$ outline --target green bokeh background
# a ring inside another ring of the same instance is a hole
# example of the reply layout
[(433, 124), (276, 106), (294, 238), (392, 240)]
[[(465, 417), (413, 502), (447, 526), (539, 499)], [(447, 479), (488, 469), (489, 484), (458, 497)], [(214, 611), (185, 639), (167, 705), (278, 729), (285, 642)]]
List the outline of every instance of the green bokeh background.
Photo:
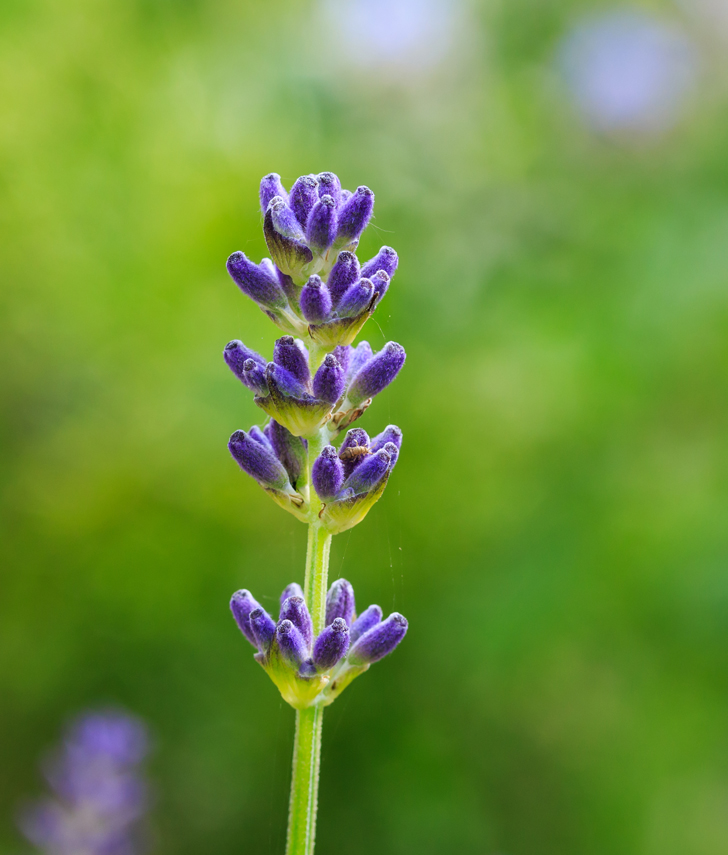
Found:
[[(448, 62), (428, 75), (362, 74), (335, 63), (311, 3), (216, 0), (7, 0), (0, 8), (0, 222), (3, 560), (0, 629), (0, 854), (28, 853), (13, 823), (17, 805), (43, 791), (37, 763), (71, 713), (105, 703), (118, 703), (146, 718), (154, 732), (155, 855), (283, 853), (293, 719), (233, 625), (226, 603), (233, 589), (247, 587), (271, 606), (286, 582), (301, 579), (306, 529), (277, 508), (230, 460), (224, 442), (262, 415), (221, 361), (222, 346), (233, 337), (269, 354), (276, 330), (228, 281), (223, 260), (238, 248), (258, 259), (265, 251), (256, 199), (259, 176), (275, 169), (288, 183), (300, 174), (332, 168), (349, 187), (366, 182), (377, 193), (376, 220), (361, 242), (364, 259), (386, 242), (400, 252), (400, 272), (366, 335), (375, 346), (394, 338), (408, 350), (407, 367), (361, 421), (372, 434), (394, 421), (405, 430), (404, 453), (384, 497), (358, 529), (334, 539), (332, 573), (354, 581), (361, 606), (375, 601), (411, 620), (406, 644), (350, 687), (326, 714), (318, 854), (723, 855), (728, 849), (728, 390), (728, 121), (723, 48), (696, 29), (705, 73), (680, 125), (659, 140), (598, 138), (576, 116), (553, 66), (554, 48), (575, 16), (606, 3), (518, 0), (470, 5), (468, 35)], [(637, 4), (682, 19), (676, 5)]]

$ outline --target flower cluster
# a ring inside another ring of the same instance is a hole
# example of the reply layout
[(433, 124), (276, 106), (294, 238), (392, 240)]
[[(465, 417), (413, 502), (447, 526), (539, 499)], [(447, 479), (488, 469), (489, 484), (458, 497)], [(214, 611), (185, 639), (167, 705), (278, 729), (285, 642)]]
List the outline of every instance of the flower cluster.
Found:
[(327, 706), (360, 674), (367, 670), (370, 665), (392, 652), (406, 634), (408, 626), (406, 619), (399, 613), (393, 613), (384, 619), (380, 606), (372, 605), (360, 614), (356, 614), (354, 591), (350, 583), (340, 578), (330, 587), (326, 599), (325, 629), (315, 638), (312, 620), (300, 586), (293, 582), (281, 594), (279, 618), (277, 622), (257, 602), (247, 590), (240, 590), (233, 595), (230, 605), (234, 617), (242, 633), (257, 650), (255, 658), (263, 667), (279, 689), (283, 698), (297, 710), (316, 705)]
[[(331, 534), (343, 532), (360, 522), (382, 493), (398, 458), (402, 442), (402, 432), (397, 426), (391, 425), (372, 439), (360, 428), (350, 429), (338, 450), (332, 445), (325, 446), (313, 462), (311, 469), (311, 484), (319, 501), (318, 519)], [(229, 450), (242, 469), (254, 478), (279, 505), (304, 522), (309, 521), (311, 506), (311, 495), (304, 466), (307, 452), (306, 442), (272, 419), (263, 430), (256, 425), (248, 432), (237, 430), (229, 440)]]
[[(317, 571), (309, 561), (306, 585), (312, 585), (310, 574), (320, 573), (317, 590), (325, 590), (329, 547), (315, 538), (344, 532), (360, 522), (383, 493), (402, 447), (402, 431), (392, 424), (371, 439), (364, 430), (351, 426), (401, 371), (406, 357), (403, 346), (389, 341), (376, 353), (367, 341), (353, 342), (387, 291), (398, 266), (397, 252), (386, 246), (362, 266), (355, 253), (361, 235), (373, 213), (374, 196), (366, 186), (347, 192), (333, 173), (301, 176), (287, 192), (277, 174), (266, 175), (259, 186), (265, 238), (270, 255), (257, 264), (238, 251), (229, 256), (226, 267), (235, 284), (286, 333), (275, 342), (271, 362), (236, 338), (227, 344), (222, 355), (231, 371), (255, 396), (254, 401), (270, 419), (263, 425), (233, 432), (227, 445), (233, 458), (279, 505), (310, 526), (309, 549), (322, 549)], [(353, 678), (395, 647), (406, 631), (407, 621), (396, 613), (383, 621), (380, 608), (372, 606), (354, 621), (354, 595), (348, 582), (339, 581), (330, 590), (325, 623), (320, 600), (313, 600), (313, 621), (297, 584), (285, 590), (277, 625), (246, 590), (235, 593), (231, 605), (241, 630), (258, 650), (256, 656), (290, 704), (298, 709), (329, 704)], [(322, 631), (314, 638), (313, 625)], [(346, 431), (338, 447), (333, 444)]]
[(366, 187), (360, 187), (353, 193), (342, 189), (338, 177), (331, 173), (301, 176), (287, 194), (278, 175), (273, 173), (261, 180), (260, 196), (264, 217), (264, 234), (271, 258), (256, 264), (239, 251), (228, 257), (227, 268), (234, 281), (283, 330), (294, 335), (309, 335), (313, 341), (326, 350), (351, 343), (387, 291), (398, 264), (397, 253), (390, 247), (382, 247), (377, 255), (362, 267), (353, 251), (373, 212), (374, 194)]
[(87, 713), (73, 722), (60, 751), (47, 766), (46, 776), (55, 796), (28, 808), (21, 817), (21, 827), (27, 838), (39, 849), (49, 855), (137, 855), (142, 849), (141, 821), (148, 803), (147, 788), (138, 768), (148, 749), (146, 729), (139, 720), (118, 712)]
[(395, 379), (405, 361), (405, 350), (396, 342), (389, 342), (375, 355), (368, 342), (363, 341), (357, 346), (338, 346), (333, 353), (327, 354), (320, 366), (312, 374), (310, 355), (304, 343), (290, 336), (284, 336), (276, 341), (271, 362), (266, 363), (263, 357), (236, 339), (228, 343), (223, 353), (226, 363), (237, 377), (256, 394), (255, 401), (257, 405), (296, 436), (310, 437), (317, 434), (325, 425), (333, 436), (349, 425), (365, 411), (372, 399)]

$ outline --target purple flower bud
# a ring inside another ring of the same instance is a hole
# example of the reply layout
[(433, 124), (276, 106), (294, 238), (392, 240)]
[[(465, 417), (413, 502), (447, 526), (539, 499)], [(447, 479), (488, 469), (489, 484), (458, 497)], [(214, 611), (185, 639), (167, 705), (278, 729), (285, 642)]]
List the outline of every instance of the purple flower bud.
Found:
[(281, 606), (280, 621), (291, 621), (299, 631), (308, 649), (310, 649), (313, 639), (313, 626), (312, 619), (306, 604), (304, 598), (299, 596), (293, 596), (286, 599)]
[(251, 359), (247, 359), (243, 365), (243, 375), (242, 379), (246, 386), (260, 396), (266, 396), (268, 393), (268, 385), (265, 372), (258, 363)]
[(271, 275), (267, 268), (260, 265), (256, 265), (247, 258), (243, 252), (238, 251), (231, 254), (227, 261), (227, 269), (231, 277), (240, 290), (260, 305), (270, 309), (282, 308), (287, 305), (287, 299), (277, 279)]
[(358, 260), (355, 254), (347, 251), (339, 252), (338, 257), (330, 272), (327, 282), (328, 288), (331, 295), (332, 304), (335, 309), (339, 301), (353, 283), (357, 281), (360, 277), (360, 269)]
[(260, 200), (262, 212), (265, 213), (271, 200), (276, 196), (278, 196), (285, 200), (289, 197), (282, 184), (280, 176), (276, 173), (270, 173), (261, 180), (260, 187)]
[(408, 626), (407, 620), (400, 613), (392, 613), (384, 622), (379, 623), (359, 637), (349, 650), (348, 661), (353, 665), (359, 665), (370, 664), (379, 660), (393, 651), (405, 636)]
[(274, 197), (269, 204), (269, 211), (271, 215), (272, 224), (276, 232), (285, 237), (300, 241), (304, 241), (304, 231), (291, 208), (281, 197)]
[(344, 480), (344, 472), (343, 465), (338, 456), (336, 449), (332, 446), (325, 446), (320, 455), (314, 462), (312, 469), (312, 482), (317, 495), (324, 501), (331, 501), (336, 497), (340, 490)]
[(315, 374), (313, 382), (313, 390), (316, 397), (333, 405), (339, 400), (345, 390), (345, 374), (334, 354), (328, 354)]
[(261, 653), (267, 653), (269, 649), (276, 631), (276, 624), (266, 610), (259, 606), (251, 612), (249, 617), (251, 629), (256, 645)]
[(337, 238), (345, 242), (350, 242), (358, 238), (366, 227), (372, 215), (374, 203), (374, 193), (365, 186), (359, 186), (356, 191), (340, 208)]
[(257, 640), (252, 630), (250, 622), (250, 615), (253, 610), (261, 608), (259, 604), (252, 596), (249, 591), (242, 589), (233, 594), (230, 602), (230, 606), (232, 613), (239, 628), (243, 634), (254, 647), (258, 647)]
[(388, 453), (383, 449), (373, 454), (366, 456), (347, 479), (344, 484), (344, 489), (352, 489), (355, 496), (370, 492), (387, 473), (390, 463), (390, 458)]
[(366, 432), (360, 428), (353, 428), (348, 431), (344, 440), (339, 449), (339, 459), (343, 462), (344, 477), (348, 478), (355, 468), (364, 460), (368, 453), (369, 449), (369, 438)]
[(350, 352), (350, 358), (347, 370), (347, 383), (351, 380), (363, 365), (373, 357), (373, 352), (370, 344), (366, 341), (361, 341), (357, 346), (352, 348)]
[(318, 192), (321, 199), (325, 195), (329, 195), (338, 207), (341, 199), (341, 184), (339, 179), (333, 172), (322, 172), (317, 176), (318, 184)]
[(281, 594), (280, 601), (281, 606), (290, 597), (294, 596), (303, 598), (304, 596), (301, 586), (297, 583), (290, 583)]
[(301, 291), (299, 302), (302, 313), (307, 322), (314, 324), (324, 323), (330, 316), (332, 305), (331, 297), (328, 289), (319, 276), (313, 274)]
[(276, 639), (283, 659), (295, 670), (299, 669), (308, 655), (309, 647), (306, 643), (299, 629), (289, 620), (284, 620), (278, 624), (275, 633)]
[(341, 618), (337, 618), (323, 630), (316, 640), (313, 652), (313, 662), (318, 671), (326, 671), (333, 667), (347, 652), (349, 645), (349, 628), (346, 622)]
[(268, 439), (273, 451), (288, 473), (291, 483), (295, 487), (301, 475), (306, 459), (306, 446), (301, 438), (293, 435), (288, 429), (272, 419), (268, 427)]
[(374, 452), (378, 451), (388, 443), (392, 443), (400, 450), (402, 443), (402, 432), (400, 428), (395, 425), (388, 425), (385, 429), (371, 440), (370, 445), (370, 450)]
[(337, 314), (341, 317), (354, 317), (360, 314), (367, 309), (374, 296), (374, 285), (369, 279), (360, 279), (350, 287), (342, 297), (337, 306)]
[(396, 343), (390, 342), (359, 370), (353, 378), (347, 392), (348, 399), (355, 407), (365, 400), (371, 398), (382, 391), (394, 380), (404, 364), (406, 356), (404, 348)]
[(232, 340), (224, 348), (223, 355), (226, 363), (233, 373), (246, 385), (249, 385), (244, 374), (244, 364), (248, 359), (252, 359), (263, 368), (265, 367), (265, 361), (261, 355), (246, 347), (240, 340)]
[(289, 198), (289, 204), (295, 215), (301, 227), (305, 229), (308, 218), (314, 205), (318, 200), (319, 196), (318, 191), (318, 183), (316, 179), (313, 175), (300, 176), (292, 187)]
[(269, 388), (273, 384), (283, 394), (292, 397), (301, 398), (307, 395), (306, 388), (291, 373), (281, 366), (271, 362), (266, 367), (265, 379)]
[(350, 582), (344, 579), (338, 579), (331, 586), (327, 594), (326, 601), (325, 625), (330, 625), (336, 618), (343, 618), (348, 626), (351, 624), (355, 611), (355, 599), (354, 590)]
[(259, 443), (252, 439), (241, 429), (232, 434), (229, 441), (228, 447), (232, 455), (241, 468), (264, 486), (280, 490), (286, 490), (290, 489), (289, 479), (285, 469), (272, 452)]
[(396, 252), (393, 248), (384, 245), (379, 251), (376, 256), (364, 264), (361, 273), (362, 277), (372, 278), (377, 271), (384, 271), (391, 280), (398, 267), (398, 256)]
[(390, 457), (389, 467), (390, 471), (393, 469), (398, 459), (399, 454), (399, 450), (398, 446), (391, 442), (385, 444), (383, 449)]
[(379, 271), (372, 276), (371, 281), (373, 285), (376, 296), (376, 304), (378, 304), (386, 293), (390, 283), (390, 277), (383, 271)]
[[(258, 426), (254, 424), (248, 432), (248, 436), (261, 444), (266, 448), (271, 450), (276, 453), (267, 434)], [(276, 454), (280, 458), (280, 455)]]
[(273, 353), (273, 361), (288, 372), (304, 387), (308, 386), (310, 379), (310, 374), (308, 362), (308, 353), (302, 342), (298, 341), (291, 336), (284, 336), (276, 341)]
[(323, 253), (333, 244), (337, 233), (337, 216), (336, 205), (331, 196), (325, 195), (315, 204), (309, 216), (306, 227), (306, 240), (310, 248), (316, 252)]
[(350, 641), (352, 645), (360, 637), (369, 630), (381, 622), (383, 614), (381, 608), (377, 605), (370, 605), (363, 613), (359, 615), (352, 625), (350, 631)]
[(344, 372), (345, 376), (347, 375), (350, 358), (352, 350), (351, 346), (347, 345), (337, 346), (333, 351), (334, 356), (336, 357)]

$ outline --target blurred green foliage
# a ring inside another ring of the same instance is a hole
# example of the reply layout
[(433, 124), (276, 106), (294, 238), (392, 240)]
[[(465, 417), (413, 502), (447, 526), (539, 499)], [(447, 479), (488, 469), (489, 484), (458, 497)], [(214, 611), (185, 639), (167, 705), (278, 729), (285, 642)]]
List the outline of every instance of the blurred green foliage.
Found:
[(349, 187), (366, 182), (377, 194), (376, 223), (364, 236), (362, 258), (388, 242), (400, 251), (401, 269), (367, 336), (377, 347), (391, 337), (407, 346), (408, 365), (362, 421), (374, 433), (393, 420), (405, 430), (404, 453), (386, 494), (361, 527), (334, 540), (332, 571), (353, 581), (362, 607), (373, 601), (406, 613), (412, 627), (405, 643), (326, 712), (318, 853), (465, 853), (516, 855), (721, 855), (728, 845), (728, 506), (726, 437), (728, 429), (728, 130), (719, 54), (705, 44), (706, 84), (679, 128), (648, 145), (598, 139), (581, 125), (552, 69), (553, 48), (571, 17), (592, 3), (522, 0), (471, 7), (470, 37), (448, 64), (419, 79), (357, 74), (332, 65), (311, 4), (182, 0), (12, 0), (0, 8), (0, 210), (3, 572), (0, 629), (0, 853), (26, 852), (13, 823), (17, 804), (42, 789), (36, 763), (70, 713), (109, 701), (145, 716), (155, 732), (156, 855), (283, 851), (293, 716), (260, 670), (227, 612), (230, 592), (244, 585), (269, 606), (287, 582), (301, 579), (306, 530), (274, 505), (228, 458), (225, 439), (262, 416), (220, 359), (223, 345), (234, 336), (269, 354), (276, 331), (227, 279), (223, 261), (236, 248), (259, 259), (265, 252), (256, 200), (259, 176), (275, 169), (289, 182), (300, 174), (332, 168)]

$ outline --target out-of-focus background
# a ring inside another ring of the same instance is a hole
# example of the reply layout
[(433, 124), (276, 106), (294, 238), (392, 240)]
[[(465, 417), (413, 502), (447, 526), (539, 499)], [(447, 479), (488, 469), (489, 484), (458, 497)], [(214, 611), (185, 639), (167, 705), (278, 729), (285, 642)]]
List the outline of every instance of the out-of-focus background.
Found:
[(155, 855), (283, 851), (293, 719), (227, 612), (231, 591), (246, 586), (267, 606), (302, 572), (306, 531), (238, 470), (225, 449), (228, 435), (263, 416), (221, 360), (223, 344), (235, 337), (269, 355), (277, 331), (233, 286), (223, 264), (232, 250), (265, 255), (256, 189), (261, 175), (277, 170), (289, 185), (301, 173), (335, 170), (348, 188), (367, 183), (376, 193), (375, 221), (361, 242), (363, 259), (386, 243), (399, 250), (401, 267), (366, 336), (376, 347), (392, 338), (408, 348), (406, 369), (361, 421), (372, 434), (395, 421), (406, 433), (402, 457), (384, 497), (359, 528), (334, 540), (332, 573), (354, 581), (359, 601), (405, 612), (412, 627), (404, 645), (348, 690), (327, 713), (317, 853), (540, 855), (722, 855), (728, 850), (728, 89), (728, 8), (722, 0), (482, 0), (286, 0), (268, 4), (227, 0), (8, 0), (0, 6), (0, 219), (3, 560), (0, 631), (0, 854), (30, 853), (15, 826), (18, 805), (44, 790), (37, 763), (70, 714), (101, 704), (119, 704), (145, 719), (153, 733)]

